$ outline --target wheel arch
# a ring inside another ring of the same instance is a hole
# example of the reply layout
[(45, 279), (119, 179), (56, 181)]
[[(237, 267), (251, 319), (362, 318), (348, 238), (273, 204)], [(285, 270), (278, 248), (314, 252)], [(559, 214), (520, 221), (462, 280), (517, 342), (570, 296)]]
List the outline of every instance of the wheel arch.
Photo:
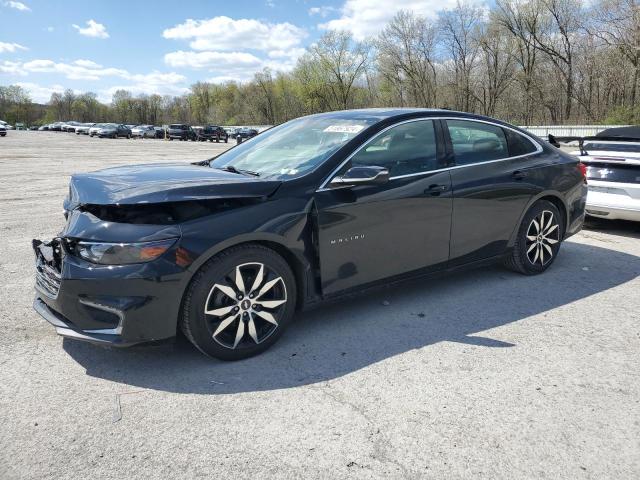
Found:
[(550, 202), (556, 206), (562, 217), (562, 228), (563, 226), (562, 236), (563, 240), (567, 230), (567, 224), (569, 216), (569, 209), (561, 194), (555, 191), (543, 191), (532, 198), (523, 210), (518, 221), (514, 227), (509, 243), (509, 247), (512, 247), (515, 243), (516, 237), (521, 223), (524, 217), (531, 207), (537, 202), (541, 200), (545, 200)]
[(272, 250), (282, 257), (292, 270), (296, 284), (296, 309), (299, 310), (305, 304), (308, 288), (312, 274), (311, 266), (302, 253), (296, 253), (295, 249), (286, 243), (286, 239), (277, 235), (265, 233), (261, 235), (243, 235), (229, 239), (211, 248), (201, 255), (198, 258), (188, 269), (189, 273), (183, 284), (180, 306), (181, 311), (185, 295), (196, 273), (210, 260), (215, 256), (231, 248), (247, 245), (259, 245)]

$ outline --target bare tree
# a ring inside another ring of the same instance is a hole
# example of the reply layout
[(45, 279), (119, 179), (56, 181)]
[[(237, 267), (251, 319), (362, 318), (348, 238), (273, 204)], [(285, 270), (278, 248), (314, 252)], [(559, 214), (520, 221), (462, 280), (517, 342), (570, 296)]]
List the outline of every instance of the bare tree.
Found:
[(534, 111), (535, 70), (538, 63), (537, 55), (538, 51), (535, 46), (534, 36), (537, 35), (539, 20), (539, 10), (529, 3), (525, 3), (518, 0), (497, 0), (496, 7), (492, 14), (494, 21), (508, 30), (515, 39), (515, 47), (513, 55), (520, 69), (515, 73), (515, 79), (522, 85), (523, 101), (521, 109), (521, 117), (524, 124), (528, 125), (532, 123)]
[(406, 86), (408, 90), (409, 102), (415, 106), (437, 106), (437, 76), (435, 54), (437, 28), (423, 17), (410, 12), (400, 11), (393, 19), (381, 34), (377, 42), (380, 73), (393, 84), (399, 86)]
[(477, 62), (479, 45), (476, 40), (483, 16), (483, 9), (471, 4), (464, 4), (459, 1), (454, 9), (443, 12), (440, 16), (440, 26), (445, 49), (449, 55), (454, 75), (454, 99), (456, 108), (465, 111), (473, 111), (472, 98), (472, 89), (473, 71)]
[(640, 77), (640, 3), (636, 0), (603, 0), (595, 4), (592, 10), (592, 23), (585, 28), (589, 34), (598, 38), (610, 46), (618, 50), (631, 64), (633, 68), (633, 79), (631, 84), (630, 105), (635, 105), (636, 101), (638, 84)]
[(537, 48), (546, 54), (560, 74), (563, 80), (565, 92), (565, 106), (564, 115), (566, 120), (571, 119), (572, 105), (574, 94), (574, 41), (577, 37), (581, 26), (581, 21), (583, 14), (580, 0), (538, 0), (543, 13), (541, 17), (540, 28), (530, 32)]
[(355, 82), (362, 78), (368, 66), (370, 54), (370, 48), (366, 43), (354, 41), (350, 33), (342, 31), (329, 31), (315, 44), (310, 47), (306, 60), (316, 76), (323, 80), (329, 92), (328, 98), (332, 108), (345, 109), (349, 107), (352, 99), (353, 89)]
[(480, 93), (477, 97), (485, 115), (495, 115), (498, 102), (512, 81), (515, 70), (514, 52), (515, 40), (502, 26), (490, 20), (483, 28), (477, 40), (480, 50), (480, 80), (478, 89)]

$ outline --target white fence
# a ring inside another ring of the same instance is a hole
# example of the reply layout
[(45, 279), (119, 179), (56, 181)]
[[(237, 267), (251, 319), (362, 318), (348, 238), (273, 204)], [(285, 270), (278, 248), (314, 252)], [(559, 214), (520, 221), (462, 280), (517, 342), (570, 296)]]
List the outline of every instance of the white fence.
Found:
[[(570, 136), (592, 136), (607, 128), (612, 128), (625, 126), (629, 125), (549, 125), (545, 126), (521, 126), (520, 128), (524, 129), (535, 135), (545, 139), (550, 134), (563, 137)], [(253, 128), (261, 132), (272, 126), (268, 125), (254, 125), (252, 126), (243, 126), (247, 128)], [(241, 126), (235, 126), (225, 125), (225, 128), (238, 128)]]
[(527, 130), (529, 132), (542, 138), (546, 138), (550, 134), (557, 136), (577, 136), (581, 137), (588, 136), (593, 136), (605, 129), (626, 126), (628, 125), (565, 125), (563, 126), (555, 125), (549, 126), (521, 126), (520, 128)]

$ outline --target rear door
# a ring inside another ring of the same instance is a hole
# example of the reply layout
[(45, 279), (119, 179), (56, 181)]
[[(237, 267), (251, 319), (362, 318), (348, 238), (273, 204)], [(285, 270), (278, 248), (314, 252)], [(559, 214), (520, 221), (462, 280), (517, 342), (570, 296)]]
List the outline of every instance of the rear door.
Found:
[(454, 163), (451, 173), (453, 196), (453, 206), (451, 240), (451, 265), (462, 264), (503, 254), (524, 209), (534, 194), (540, 191), (541, 171), (537, 171), (541, 166), (539, 160), (540, 146), (517, 132), (488, 122), (465, 119), (447, 119), (445, 134)]
[(425, 267), (443, 268), (448, 260), (452, 202), (450, 172), (442, 169), (444, 158), (444, 144), (435, 139), (442, 138), (439, 122), (423, 119), (399, 124), (383, 131), (358, 150), (336, 175), (340, 175), (352, 166), (379, 166), (389, 169), (391, 178), (387, 184), (319, 189), (315, 195), (317, 209), (320, 262), (323, 293), (328, 294)]

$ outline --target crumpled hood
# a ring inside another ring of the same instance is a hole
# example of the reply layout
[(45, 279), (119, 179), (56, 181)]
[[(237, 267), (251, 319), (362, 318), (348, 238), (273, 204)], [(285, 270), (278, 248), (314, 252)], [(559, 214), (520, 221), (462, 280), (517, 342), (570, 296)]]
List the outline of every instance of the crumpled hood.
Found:
[(95, 204), (99, 205), (122, 204), (158, 203), (221, 198), (249, 198), (264, 197), (274, 193), (281, 181), (269, 181), (202, 166), (184, 163), (174, 164), (150, 164), (110, 168), (94, 172), (72, 175), (70, 185), (70, 197), (65, 200), (65, 209), (70, 210), (81, 204)]

